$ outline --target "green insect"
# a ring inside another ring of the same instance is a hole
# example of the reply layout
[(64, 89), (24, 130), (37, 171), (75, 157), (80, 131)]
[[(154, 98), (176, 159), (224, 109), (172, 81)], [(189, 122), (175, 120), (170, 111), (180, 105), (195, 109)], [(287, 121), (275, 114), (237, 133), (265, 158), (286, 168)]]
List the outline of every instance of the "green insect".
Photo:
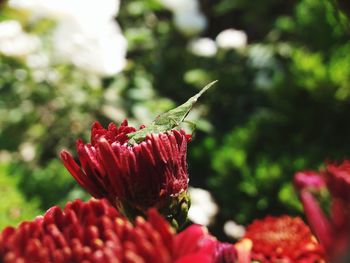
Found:
[(179, 106), (166, 112), (161, 114), (148, 126), (142, 129), (132, 133), (128, 134), (129, 139), (128, 144), (131, 145), (142, 142), (148, 134), (155, 133), (155, 134), (159, 133), (163, 133), (172, 129), (180, 125), (185, 119), (189, 113), (193, 106), (201, 95), (205, 92), (217, 82), (217, 80), (212, 82), (207, 85), (198, 93), (186, 101), (186, 102)]

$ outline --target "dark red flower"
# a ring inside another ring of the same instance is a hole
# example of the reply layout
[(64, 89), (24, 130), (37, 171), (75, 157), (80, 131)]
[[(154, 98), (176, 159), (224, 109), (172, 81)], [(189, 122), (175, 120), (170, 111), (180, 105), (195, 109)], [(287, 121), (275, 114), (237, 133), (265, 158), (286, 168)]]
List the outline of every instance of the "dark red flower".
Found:
[(269, 216), (261, 220), (255, 220), (252, 224), (247, 227), (245, 237), (251, 240), (253, 244), (252, 251), (252, 259), (264, 263), (274, 263), (281, 262), (285, 263), (300, 262), (307, 263), (324, 262), (323, 250), (312, 235), (310, 230), (299, 217), (293, 218), (287, 215), (279, 217), (273, 217)]
[[(0, 261), (5, 263), (20, 262), (30, 263), (83, 262), (107, 262), (164, 263), (192, 263), (196, 262), (207, 263), (221, 262), (226, 263), (231, 263), (235, 261), (216, 261), (217, 254), (215, 252), (220, 244), (216, 239), (208, 234), (205, 228), (198, 225), (192, 225), (177, 235), (165, 219), (159, 215), (155, 209), (149, 209), (147, 221), (141, 217), (136, 218), (134, 224), (130, 223), (126, 218), (121, 215), (107, 201), (103, 200), (92, 200), (85, 203), (79, 200), (67, 204), (63, 211), (58, 207), (54, 207), (48, 210), (44, 216), (40, 216), (31, 222), (24, 222), (17, 228), (9, 227), (4, 229), (0, 235)], [(229, 257), (233, 248), (225, 248), (225, 256)]]
[(186, 217), (188, 208), (188, 200), (186, 193), (188, 186), (188, 177), (186, 157), (187, 143), (190, 137), (183, 131), (173, 130), (165, 133), (153, 134), (148, 135), (143, 142), (138, 144), (128, 145), (128, 134), (137, 131), (128, 125), (126, 120), (119, 127), (111, 123), (106, 130), (97, 122), (93, 125), (91, 133), (91, 143), (85, 144), (80, 140), (77, 141), (77, 150), (81, 167), (77, 164), (68, 152), (62, 150), (61, 157), (65, 166), (82, 187), (86, 189), (95, 198), (105, 197), (123, 213), (132, 217), (136, 214), (145, 213), (149, 207), (156, 207), (166, 215), (173, 217), (175, 221), (184, 221)]

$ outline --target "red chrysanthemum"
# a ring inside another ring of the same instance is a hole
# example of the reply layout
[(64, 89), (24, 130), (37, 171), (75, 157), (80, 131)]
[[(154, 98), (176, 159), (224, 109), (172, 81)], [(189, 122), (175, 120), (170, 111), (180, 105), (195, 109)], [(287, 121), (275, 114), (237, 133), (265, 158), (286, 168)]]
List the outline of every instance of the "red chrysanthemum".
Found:
[[(220, 243), (213, 237), (209, 235), (203, 227), (196, 225), (191, 226), (177, 235), (167, 222), (153, 209), (149, 210), (147, 221), (139, 216), (132, 225), (126, 218), (122, 216), (107, 202), (103, 200), (92, 200), (86, 203), (79, 200), (67, 204), (63, 211), (57, 207), (50, 208), (44, 216), (38, 217), (33, 222), (24, 222), (17, 228), (9, 227), (4, 229), (0, 236), (0, 261), (5, 263), (20, 262), (30, 263), (83, 262), (107, 262), (164, 263), (191, 263), (195, 262), (208, 263), (218, 262), (231, 263), (235, 261), (217, 261), (216, 257), (222, 258), (222, 253), (215, 253)], [(235, 252), (233, 248), (225, 248), (225, 256), (231, 259)]]
[(264, 263), (274, 263), (281, 262), (285, 263), (300, 262), (307, 263), (324, 262), (323, 250), (311, 233), (309, 229), (299, 217), (293, 218), (289, 216), (273, 217), (269, 216), (261, 220), (255, 220), (252, 224), (247, 227), (245, 237), (251, 240), (253, 244), (252, 253), (252, 259)]
[(186, 157), (187, 143), (190, 137), (183, 131), (173, 130), (165, 133), (153, 134), (148, 135), (143, 142), (138, 144), (128, 145), (128, 134), (137, 131), (128, 125), (126, 120), (118, 127), (112, 123), (105, 129), (97, 122), (93, 125), (91, 135), (91, 143), (85, 144), (80, 140), (77, 141), (77, 150), (81, 167), (77, 164), (68, 152), (62, 150), (61, 157), (65, 166), (82, 187), (96, 198), (106, 198), (121, 211), (128, 215), (132, 212), (143, 213), (150, 207), (156, 207), (161, 210), (170, 206), (170, 210), (163, 213), (176, 217), (184, 217), (182, 212), (173, 210), (187, 208), (188, 199), (185, 194), (188, 187), (188, 177)]

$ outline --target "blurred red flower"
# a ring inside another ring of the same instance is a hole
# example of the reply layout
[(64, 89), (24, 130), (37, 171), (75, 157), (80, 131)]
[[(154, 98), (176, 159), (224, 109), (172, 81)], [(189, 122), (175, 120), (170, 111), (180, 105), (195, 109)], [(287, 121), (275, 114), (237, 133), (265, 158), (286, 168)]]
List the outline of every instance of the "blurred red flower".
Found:
[(186, 194), (188, 186), (188, 177), (186, 157), (187, 149), (187, 143), (190, 138), (184, 131), (172, 130), (168, 132), (148, 135), (143, 142), (128, 145), (128, 134), (137, 131), (125, 121), (118, 127), (112, 123), (105, 129), (97, 122), (92, 126), (91, 137), (91, 143), (85, 144), (79, 139), (76, 144), (81, 167), (76, 163), (71, 155), (66, 151), (61, 151), (61, 158), (65, 166), (81, 186), (85, 188), (95, 198), (106, 198), (124, 214), (132, 218), (138, 214), (143, 214), (151, 207), (156, 207), (172, 220), (182, 223), (186, 219), (189, 201)]
[(246, 231), (245, 238), (251, 240), (253, 245), (251, 255), (251, 259), (264, 263), (274, 263), (281, 262), (286, 263), (299, 262), (306, 263), (325, 262), (322, 247), (312, 235), (308, 226), (298, 217), (293, 218), (289, 216), (286, 215), (278, 217), (273, 217), (269, 216), (261, 220), (255, 220), (252, 224), (247, 227)]
[[(121, 216), (107, 201), (103, 200), (92, 200), (85, 203), (79, 200), (67, 204), (63, 211), (58, 207), (54, 207), (48, 210), (44, 216), (40, 216), (31, 222), (24, 222), (17, 228), (9, 227), (4, 229), (0, 236), (0, 261), (5, 263), (18, 262), (54, 263), (59, 262), (97, 262), (174, 263), (185, 263), (194, 262), (211, 263), (215, 262), (228, 263), (234, 262), (236, 252), (233, 245), (225, 245), (225, 249), (220, 249), (221, 244), (212, 236), (207, 233), (206, 229), (198, 225), (192, 225), (177, 235), (165, 219), (159, 215), (155, 209), (149, 209), (147, 221), (141, 217), (136, 218), (134, 224), (130, 223), (126, 218)], [(223, 262), (221, 258), (231, 259)]]

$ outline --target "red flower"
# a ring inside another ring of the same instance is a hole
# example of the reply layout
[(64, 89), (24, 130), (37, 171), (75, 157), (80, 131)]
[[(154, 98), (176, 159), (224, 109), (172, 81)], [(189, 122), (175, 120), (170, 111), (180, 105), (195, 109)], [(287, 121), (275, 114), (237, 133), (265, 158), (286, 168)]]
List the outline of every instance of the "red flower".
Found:
[(125, 120), (119, 128), (114, 124), (110, 124), (106, 130), (97, 122), (93, 125), (91, 135), (91, 143), (85, 144), (80, 140), (77, 141), (77, 150), (81, 166), (81, 169), (68, 152), (62, 150), (61, 157), (65, 166), (82, 187), (96, 198), (106, 198), (122, 212), (133, 217), (137, 214), (143, 214), (151, 207), (156, 207), (165, 214), (177, 221), (183, 222), (187, 216), (188, 200), (186, 193), (188, 186), (188, 178), (186, 156), (188, 137), (184, 131), (172, 130), (166, 133), (148, 135), (143, 142), (138, 144), (128, 145), (128, 134), (137, 130), (129, 126)]
[[(44, 216), (37, 217), (33, 222), (24, 222), (17, 228), (9, 227), (4, 229), (0, 236), (0, 261), (5, 263), (18, 262), (36, 263), (77, 262), (107, 262), (174, 263), (191, 263), (195, 262), (208, 263), (232, 263), (235, 261), (217, 261), (216, 257), (222, 258), (222, 253), (216, 253), (221, 244), (213, 237), (208, 234), (205, 228), (198, 225), (192, 225), (177, 235), (167, 222), (158, 213), (155, 209), (148, 210), (148, 221), (138, 216), (133, 225), (104, 200), (92, 200), (86, 203), (78, 200), (67, 204), (63, 211), (57, 207), (50, 208)], [(225, 256), (230, 259), (235, 253), (233, 246), (225, 248)]]
[(312, 235), (309, 229), (299, 217), (293, 218), (288, 216), (274, 217), (269, 216), (261, 220), (255, 220), (252, 224), (247, 227), (245, 237), (251, 240), (253, 244), (252, 251), (252, 259), (256, 260), (263, 263), (269, 263), (284, 262), (288, 263), (297, 262), (309, 263), (324, 262), (322, 249), (315, 239)]

